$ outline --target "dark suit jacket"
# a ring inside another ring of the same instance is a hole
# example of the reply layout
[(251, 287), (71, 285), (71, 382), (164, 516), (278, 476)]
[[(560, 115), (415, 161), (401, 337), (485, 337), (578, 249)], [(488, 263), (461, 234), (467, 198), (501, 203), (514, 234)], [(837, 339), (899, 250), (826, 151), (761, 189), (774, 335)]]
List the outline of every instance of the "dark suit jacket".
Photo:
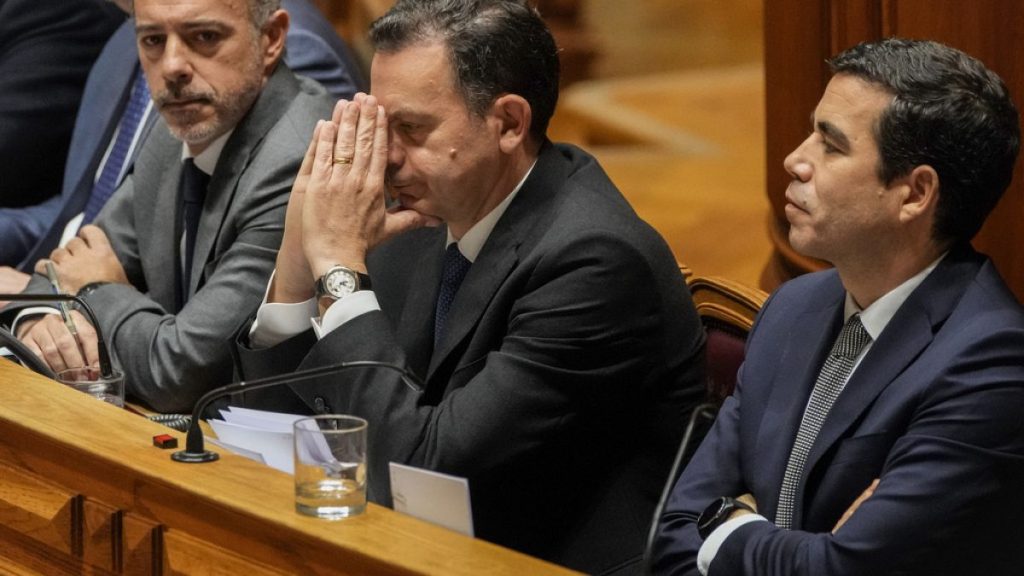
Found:
[[(107, 284), (86, 296), (126, 378), (126, 393), (161, 412), (190, 412), (198, 397), (211, 388), (231, 381), (230, 337), (259, 305), (280, 244), (288, 195), (317, 120), (330, 117), (334, 101), (316, 81), (296, 78), (284, 64), (279, 64), (254, 104), (227, 141), (212, 176), (200, 219), (191, 274), (190, 300), (179, 312), (175, 306), (181, 230), (176, 226), (182, 143), (171, 135), (161, 118), (136, 159), (135, 169), (97, 217), (96, 224), (106, 232), (131, 284)], [(48, 283), (37, 273), (28, 287), (28, 292), (45, 292)]]
[[(1024, 313), (990, 262), (966, 247), (955, 248), (906, 300), (857, 368), (831, 411), (809, 455), (796, 497), (793, 531), (780, 530), (769, 522), (748, 523), (728, 537), (710, 567), (710, 575), (1002, 574), (1019, 574), (1023, 535), (1018, 526), (1024, 504)], [(726, 401), (713, 428), (679, 480), (663, 516), (656, 548), (656, 574), (696, 574), (695, 555), (701, 544), (693, 523), (701, 510), (718, 496), (752, 493), (765, 517), (774, 519), (784, 468), (814, 381), (841, 326), (844, 290), (834, 270), (804, 276), (785, 284), (766, 304), (751, 334), (736, 393)], [(834, 536), (830, 533), (840, 516), (875, 478), (882, 479), (876, 491)]]
[(105, 42), (125, 16), (120, 10), (103, 0), (0, 0), (0, 177), (0, 261), (16, 265), (44, 228), (47, 221), (22, 218), (23, 207), (36, 205), (60, 194), (64, 162), (72, 135), (72, 129), (88, 73)]
[[(426, 380), (425, 393), (414, 393), (388, 371), (357, 381), (341, 375), (291, 387), (309, 410), (358, 414), (370, 421), (369, 474), (371, 500), (390, 506), (387, 462), (396, 461), (469, 478), (476, 536), (579, 569), (595, 573), (636, 567), (656, 499), (671, 460), (688, 409), (701, 398), (703, 387), (703, 333), (675, 261), (663, 240), (635, 214), (592, 157), (573, 147), (546, 144), (531, 175), (497, 224), (464, 281), (451, 308), (446, 337), (433, 353), (433, 320), (446, 233), (444, 228), (424, 229), (401, 236), (373, 252), (367, 264), (382, 311), (361, 315), (314, 344), (308, 333), (266, 350), (239, 349), (245, 378), (343, 361), (373, 359), (405, 364)], [(252, 405), (302, 410), (277, 398), (263, 398)]]
[[(138, 57), (135, 43), (134, 20), (127, 20), (111, 37), (98, 58), (86, 84), (82, 99), (81, 112), (77, 117), (65, 168), (62, 194), (40, 205), (12, 211), (0, 211), (0, 247), (0, 264), (17, 265), (24, 271), (31, 272), (39, 259), (47, 257), (57, 246), (68, 221), (84, 210), (94, 182), (96, 172), (123, 113), (138, 66)], [(285, 61), (297, 74), (310, 77), (322, 83), (336, 97), (349, 98), (364, 85), (344, 44), (316, 8), (306, 0), (283, 0), (282, 5), (291, 16)], [(143, 132), (147, 134), (158, 114), (154, 109)], [(11, 228), (4, 225), (5, 215), (12, 223)]]

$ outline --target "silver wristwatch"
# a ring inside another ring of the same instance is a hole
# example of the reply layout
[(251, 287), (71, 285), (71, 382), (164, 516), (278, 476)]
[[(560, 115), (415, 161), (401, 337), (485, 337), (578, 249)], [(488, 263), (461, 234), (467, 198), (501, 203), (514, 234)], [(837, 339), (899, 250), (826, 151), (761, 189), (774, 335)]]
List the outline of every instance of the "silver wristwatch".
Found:
[(325, 298), (336, 301), (357, 291), (370, 289), (371, 285), (369, 276), (340, 265), (336, 265), (330, 268), (325, 274), (318, 278), (315, 284), (316, 299), (320, 301)]

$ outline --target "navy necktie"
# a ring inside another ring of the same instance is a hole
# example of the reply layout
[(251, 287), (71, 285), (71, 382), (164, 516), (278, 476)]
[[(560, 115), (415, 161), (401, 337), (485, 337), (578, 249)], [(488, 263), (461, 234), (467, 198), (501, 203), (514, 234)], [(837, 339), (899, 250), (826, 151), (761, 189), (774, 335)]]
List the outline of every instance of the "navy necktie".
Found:
[(182, 228), (184, 236), (183, 242), (184, 252), (182, 260), (181, 288), (182, 304), (188, 300), (191, 272), (196, 240), (201, 213), (210, 177), (199, 169), (191, 157), (184, 161), (180, 182), (180, 188)]
[(451, 243), (445, 253), (442, 274), (441, 285), (435, 310), (434, 348), (439, 346), (444, 336), (448, 314), (457, 292), (472, 263), (462, 255), (458, 248), (457, 243)]
[(128, 102), (120, 120), (117, 135), (101, 170), (100, 175), (94, 184), (86, 206), (83, 225), (92, 222), (116, 189), (128, 159), (128, 154), (135, 136), (139, 129), (150, 98), (150, 93), (142, 71), (136, 70), (135, 79)]

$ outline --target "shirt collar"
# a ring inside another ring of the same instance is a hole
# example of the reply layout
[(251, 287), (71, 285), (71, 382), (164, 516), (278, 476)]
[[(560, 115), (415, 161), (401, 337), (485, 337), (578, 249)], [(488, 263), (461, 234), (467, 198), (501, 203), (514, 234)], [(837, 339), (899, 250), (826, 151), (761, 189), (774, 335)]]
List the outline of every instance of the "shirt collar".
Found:
[(183, 161), (189, 158), (194, 158), (194, 163), (201, 171), (209, 176), (212, 176), (224, 147), (227, 141), (233, 132), (233, 129), (214, 140), (204, 151), (197, 155), (193, 156), (190, 151), (187, 145), (183, 144), (181, 160)]
[(456, 240), (449, 229), (447, 235), (446, 247), (454, 242), (458, 242), (459, 250), (465, 258), (471, 262), (475, 261), (497, 223), (521, 188), (536, 164), (536, 159), (513, 190), (507, 197), (467, 231), (460, 240)]
[(881, 297), (865, 309), (861, 310), (847, 291), (844, 310), (844, 322), (856, 313), (860, 313), (861, 321), (872, 340), (876, 340), (905, 301), (910, 295), (936, 267), (948, 253), (947, 251), (920, 272)]

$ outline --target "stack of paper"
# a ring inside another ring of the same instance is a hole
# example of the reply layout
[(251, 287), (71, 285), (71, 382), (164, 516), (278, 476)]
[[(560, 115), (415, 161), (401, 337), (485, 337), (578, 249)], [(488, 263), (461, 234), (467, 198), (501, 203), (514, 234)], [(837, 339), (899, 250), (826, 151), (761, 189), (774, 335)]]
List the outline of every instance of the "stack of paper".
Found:
[(293, 422), (308, 416), (271, 412), (234, 407), (219, 411), (223, 420), (208, 420), (217, 436), (217, 440), (209, 440), (213, 443), (238, 454), (263, 463), (290, 474), (294, 474), (293, 439)]

